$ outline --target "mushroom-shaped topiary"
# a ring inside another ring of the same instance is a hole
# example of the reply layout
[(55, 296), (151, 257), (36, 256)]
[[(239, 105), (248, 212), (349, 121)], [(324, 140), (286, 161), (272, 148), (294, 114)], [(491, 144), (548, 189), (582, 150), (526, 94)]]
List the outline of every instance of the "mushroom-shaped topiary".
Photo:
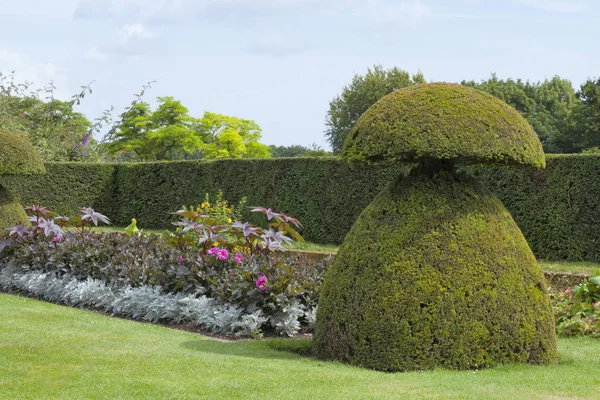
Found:
[[(37, 151), (24, 139), (18, 134), (3, 130), (0, 130), (0, 175), (19, 175), (42, 174), (46, 172), (42, 161)], [(27, 223), (27, 216), (22, 206), (7, 189), (0, 185), (0, 230), (18, 223)]]
[(420, 370), (441, 367), (466, 369), (484, 367), (505, 362), (549, 363), (557, 358), (553, 315), (544, 277), (525, 239), (509, 213), (497, 198), (472, 178), (455, 171), (454, 165), (476, 163), (530, 165), (542, 168), (545, 164), (542, 147), (535, 133), (519, 113), (494, 97), (460, 85), (436, 83), (419, 85), (397, 91), (383, 98), (362, 115), (345, 143), (344, 154), (351, 161), (364, 163), (406, 161), (418, 164), (406, 178), (400, 178), (391, 184), (363, 211), (346, 237), (333, 264), (325, 276), (320, 297), (314, 341), (315, 352), (320, 357), (386, 371)]

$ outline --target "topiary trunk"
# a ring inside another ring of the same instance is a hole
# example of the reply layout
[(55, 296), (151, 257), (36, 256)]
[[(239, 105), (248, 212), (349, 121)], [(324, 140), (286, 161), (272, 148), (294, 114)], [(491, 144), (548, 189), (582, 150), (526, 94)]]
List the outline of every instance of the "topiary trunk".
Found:
[(444, 168), (429, 172), (415, 168), (409, 176), (390, 185), (364, 210), (348, 234), (324, 280), (318, 308), (314, 347), (318, 357), (385, 371), (421, 370), (441, 367), (465, 369), (478, 368), (506, 362), (548, 363), (556, 360), (556, 342), (553, 317), (545, 279), (525, 239), (509, 213), (497, 198), (473, 179)]
[(4, 234), (8, 232), (3, 232), (5, 229), (20, 223), (28, 223), (28, 219), (23, 207), (20, 203), (7, 189), (0, 185), (0, 237), (4, 236)]

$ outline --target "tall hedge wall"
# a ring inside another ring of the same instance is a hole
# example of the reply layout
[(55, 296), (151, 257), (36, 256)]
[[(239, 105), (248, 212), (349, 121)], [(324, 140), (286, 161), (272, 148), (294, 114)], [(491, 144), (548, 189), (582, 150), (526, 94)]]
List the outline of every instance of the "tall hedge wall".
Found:
[(120, 207), (116, 221), (120, 224), (128, 224), (132, 217), (137, 218), (140, 226), (164, 228), (172, 226), (173, 217), (167, 212), (175, 211), (182, 205), (198, 204), (207, 192), (213, 195), (220, 189), (228, 200), (236, 202), (244, 196), (248, 198), (248, 205), (266, 206), (299, 218), (304, 226), (303, 234), (307, 240), (328, 243), (340, 243), (358, 215), (374, 197), (395, 172), (378, 169), (350, 169), (341, 160), (316, 158), (284, 158), (264, 160), (227, 160), (200, 162), (186, 161), (179, 162), (122, 164), (118, 166), (116, 178)]
[[(46, 163), (48, 174), (42, 177), (0, 177), (0, 182), (13, 190), (24, 204), (39, 203), (66, 214), (74, 214), (80, 206), (91, 206), (109, 216), (116, 225), (126, 226), (134, 216), (143, 228), (168, 228), (174, 217), (168, 213), (184, 205), (198, 204), (207, 192), (213, 195), (220, 189), (228, 200), (235, 202), (247, 195), (249, 205), (264, 205), (299, 218), (304, 226), (303, 234), (307, 240), (326, 243), (340, 243), (360, 213), (393, 176), (408, 172), (408, 167), (391, 170), (376, 168), (351, 169), (341, 160), (333, 158), (285, 158), (265, 160), (184, 161), (178, 162), (110, 164)], [(542, 259), (600, 261), (600, 155), (561, 155), (548, 157), (546, 170), (508, 167), (473, 168), (472, 172), (497, 194), (514, 217), (537, 256)]]
[(538, 258), (553, 260), (579, 260), (600, 261), (600, 155), (549, 155), (547, 159), (547, 166), (546, 170), (503, 168), (479, 168), (474, 171), (500, 198), (518, 224), (534, 252)]

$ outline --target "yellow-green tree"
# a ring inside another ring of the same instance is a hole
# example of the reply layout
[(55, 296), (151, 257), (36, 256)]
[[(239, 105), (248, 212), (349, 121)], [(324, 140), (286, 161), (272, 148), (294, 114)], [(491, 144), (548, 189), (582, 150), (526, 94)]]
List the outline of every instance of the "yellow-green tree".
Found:
[(158, 108), (153, 111), (148, 103), (140, 102), (121, 115), (121, 121), (112, 139), (107, 146), (110, 154), (126, 159), (134, 159), (142, 161), (185, 159), (262, 158), (270, 157), (269, 147), (260, 143), (261, 129), (254, 121), (208, 112), (201, 118), (194, 118), (189, 115), (188, 109), (172, 97), (158, 97)]
[(203, 158), (210, 159), (237, 158), (267, 158), (271, 156), (269, 147), (259, 142), (261, 135), (261, 129), (257, 123), (252, 121), (210, 112), (205, 112), (203, 117), (197, 121), (196, 129), (203, 139), (204, 145), (202, 151)]

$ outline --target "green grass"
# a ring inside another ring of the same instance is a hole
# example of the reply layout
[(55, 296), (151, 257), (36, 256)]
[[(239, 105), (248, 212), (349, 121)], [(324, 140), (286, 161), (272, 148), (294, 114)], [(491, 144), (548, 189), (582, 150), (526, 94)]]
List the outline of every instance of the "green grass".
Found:
[[(125, 228), (123, 227), (118, 227), (110, 225), (111, 226), (103, 226), (93, 227), (92, 231), (101, 232), (123, 232)], [(151, 234), (163, 234), (161, 233), (168, 231), (165, 229), (142, 229), (143, 234), (144, 233)]]
[(387, 374), (319, 360), (273, 349), (306, 348), (306, 340), (297, 342), (277, 340), (224, 342), (159, 326), (112, 318), (95, 313), (41, 302), (16, 296), (0, 294), (0, 398), (7, 399), (118, 399), (338, 399), (588, 399), (600, 399), (600, 341), (587, 338), (559, 339), (560, 363), (551, 366), (507, 365), (480, 371), (435, 371)]
[(333, 253), (337, 253), (339, 246), (331, 244), (320, 244), (309, 242), (293, 242), (289, 247), (293, 249), (305, 251)]
[(600, 272), (600, 264), (591, 262), (578, 262), (556, 261), (538, 261), (543, 271), (559, 272), (576, 273), (581, 273), (591, 275)]

